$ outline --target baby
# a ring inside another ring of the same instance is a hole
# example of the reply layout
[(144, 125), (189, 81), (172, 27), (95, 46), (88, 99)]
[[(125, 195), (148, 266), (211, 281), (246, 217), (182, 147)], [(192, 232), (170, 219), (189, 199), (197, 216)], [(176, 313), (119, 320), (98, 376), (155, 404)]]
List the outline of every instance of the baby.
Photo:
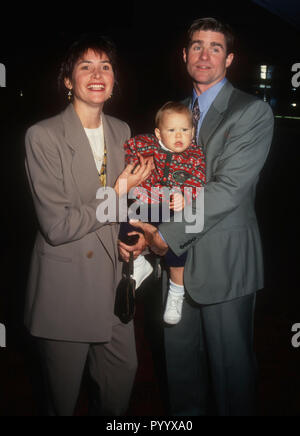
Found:
[[(192, 188), (193, 198), (197, 195), (197, 188), (203, 187), (205, 183), (205, 159), (202, 149), (193, 142), (194, 132), (192, 114), (188, 107), (180, 103), (168, 102), (157, 112), (155, 135), (139, 135), (125, 142), (126, 163), (139, 164), (139, 154), (146, 158), (152, 156), (154, 161), (154, 169), (148, 179), (135, 189), (134, 194), (139, 201), (147, 204), (152, 207), (163, 202), (167, 202), (171, 211), (181, 211), (184, 207), (187, 200), (184, 195), (184, 187)], [(177, 257), (170, 249), (165, 257), (165, 262), (169, 269), (170, 276), (168, 297), (164, 317), (164, 321), (169, 324), (176, 324), (181, 320), (182, 308), (184, 297), (184, 270), (187, 254)], [(141, 255), (134, 262), (134, 278), (136, 282), (136, 288), (140, 287), (143, 281), (152, 273), (153, 269), (149, 262)], [(129, 232), (137, 230), (128, 223), (122, 223), (120, 233), (120, 240), (124, 242)], [(167, 188), (174, 193), (170, 201), (162, 195), (160, 197), (154, 194), (153, 188)], [(160, 224), (151, 222), (155, 227)]]

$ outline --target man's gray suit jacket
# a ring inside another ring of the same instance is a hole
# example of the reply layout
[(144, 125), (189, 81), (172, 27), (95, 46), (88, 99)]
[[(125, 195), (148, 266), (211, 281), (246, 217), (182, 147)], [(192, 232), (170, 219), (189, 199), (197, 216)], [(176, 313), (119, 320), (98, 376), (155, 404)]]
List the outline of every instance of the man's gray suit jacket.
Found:
[[(159, 229), (163, 237), (176, 255), (181, 255), (188, 250), (188, 256), (185, 268), (184, 280), (187, 291), (194, 301), (200, 304), (213, 304), (227, 301), (256, 292), (264, 286), (264, 278), (263, 259), (261, 242), (255, 210), (255, 201), (257, 182), (268, 155), (273, 136), (274, 116), (268, 104), (235, 88), (228, 81), (218, 95), (207, 113), (199, 133), (198, 144), (202, 146), (206, 157), (207, 184), (204, 193), (204, 230), (198, 233), (186, 233), (186, 222), (161, 223)], [(186, 105), (190, 105), (190, 100), (185, 100)]]

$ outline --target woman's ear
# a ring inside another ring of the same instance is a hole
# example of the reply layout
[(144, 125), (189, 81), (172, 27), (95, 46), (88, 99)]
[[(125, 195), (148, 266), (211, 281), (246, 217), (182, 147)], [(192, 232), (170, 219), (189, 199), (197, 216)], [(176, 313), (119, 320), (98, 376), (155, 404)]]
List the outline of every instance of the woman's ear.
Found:
[(64, 83), (67, 89), (72, 90), (73, 88), (73, 86), (69, 78), (65, 78), (64, 81)]
[(157, 127), (155, 130), (155, 135), (159, 141), (160, 139), (161, 141), (161, 136), (160, 131)]

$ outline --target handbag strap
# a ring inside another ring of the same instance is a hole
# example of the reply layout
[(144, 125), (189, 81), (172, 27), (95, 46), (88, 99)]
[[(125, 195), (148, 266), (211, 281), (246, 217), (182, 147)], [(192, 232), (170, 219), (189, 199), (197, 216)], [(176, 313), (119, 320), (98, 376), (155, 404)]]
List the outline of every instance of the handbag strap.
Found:
[(130, 277), (132, 277), (134, 273), (134, 256), (132, 251), (130, 254), (129, 266), (128, 269), (128, 273)]

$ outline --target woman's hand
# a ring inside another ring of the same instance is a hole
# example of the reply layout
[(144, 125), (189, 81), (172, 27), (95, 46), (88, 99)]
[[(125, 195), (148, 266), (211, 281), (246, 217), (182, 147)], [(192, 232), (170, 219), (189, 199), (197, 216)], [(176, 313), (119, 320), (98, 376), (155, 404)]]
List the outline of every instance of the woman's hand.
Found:
[(119, 254), (123, 261), (128, 262), (129, 262), (130, 258), (130, 253), (132, 252), (134, 256), (134, 260), (141, 254), (146, 250), (147, 244), (144, 235), (140, 233), (136, 232), (132, 232), (127, 235), (130, 236), (135, 235), (139, 235), (139, 239), (136, 245), (132, 246), (129, 246), (125, 244), (119, 240), (118, 242)]
[(140, 185), (144, 181), (149, 177), (154, 167), (153, 157), (145, 158), (139, 154), (138, 155), (140, 163), (136, 168), (134, 164), (129, 164), (121, 174), (117, 180), (114, 188), (118, 195), (121, 196), (129, 192), (133, 188)]

